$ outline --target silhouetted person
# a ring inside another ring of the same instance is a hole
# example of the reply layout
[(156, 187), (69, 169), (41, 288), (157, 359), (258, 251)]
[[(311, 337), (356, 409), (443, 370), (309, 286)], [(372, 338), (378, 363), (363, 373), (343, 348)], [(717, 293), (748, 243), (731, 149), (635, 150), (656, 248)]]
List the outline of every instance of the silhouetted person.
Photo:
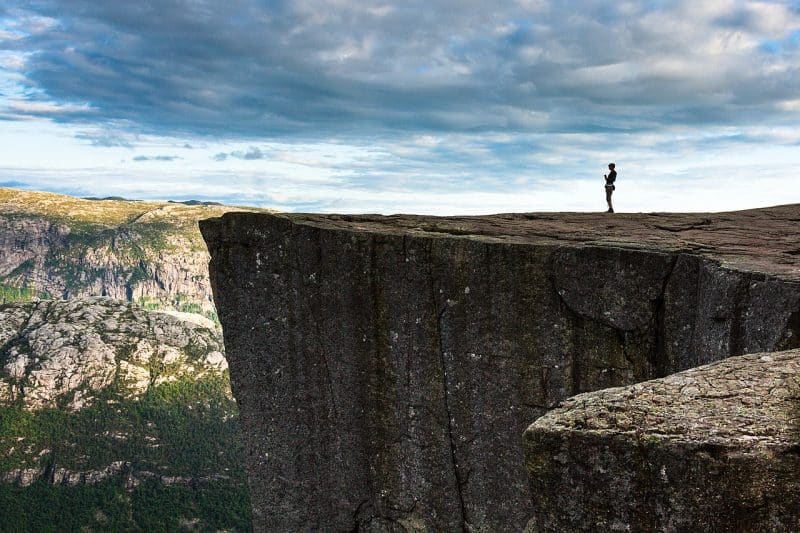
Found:
[(615, 213), (612, 205), (612, 195), (615, 188), (614, 183), (616, 179), (617, 174), (615, 170), (615, 163), (609, 163), (608, 167), (610, 172), (606, 175), (604, 175), (605, 181), (605, 185), (606, 199), (608, 206), (607, 213)]

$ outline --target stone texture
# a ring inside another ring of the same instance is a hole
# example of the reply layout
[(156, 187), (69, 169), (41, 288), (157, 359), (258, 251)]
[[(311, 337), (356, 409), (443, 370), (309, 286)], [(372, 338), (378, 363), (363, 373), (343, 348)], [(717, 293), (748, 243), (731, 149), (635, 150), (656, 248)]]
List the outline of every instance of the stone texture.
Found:
[(578, 395), (537, 420), (525, 432), (526, 464), (530, 478), (534, 507), (528, 531), (796, 531), (800, 529), (800, 369), (800, 350), (740, 356), (637, 385)]
[(219, 328), (212, 322), (197, 315), (186, 321), (182, 314), (147, 311), (131, 303), (99, 297), (59, 301), (45, 301), (0, 305), (0, 405), (20, 404), (27, 409), (58, 407), (77, 410), (91, 403), (98, 393), (117, 380), (131, 398), (139, 397), (150, 386), (184, 375), (199, 377), (207, 373), (217, 373), (227, 369)]
[(545, 214), (442, 218), (405, 216), (265, 215), (234, 213), (200, 223), (211, 253), (211, 277), (245, 434), (255, 525), (258, 530), (471, 531), (522, 530), (533, 512), (520, 435), (529, 423), (570, 395), (638, 382), (736, 354), (800, 347), (800, 238), (798, 205), (765, 210), (711, 215), (635, 215)]

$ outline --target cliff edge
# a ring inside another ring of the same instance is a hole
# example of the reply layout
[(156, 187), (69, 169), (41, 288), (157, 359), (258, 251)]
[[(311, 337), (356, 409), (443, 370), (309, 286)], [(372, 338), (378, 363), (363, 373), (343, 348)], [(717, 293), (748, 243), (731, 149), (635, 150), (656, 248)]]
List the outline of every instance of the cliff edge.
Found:
[(200, 222), (211, 256), (211, 280), (245, 436), (255, 527), (261, 530), (350, 530), (373, 531), (436, 530), (522, 530), (534, 512), (520, 436), (529, 423), (574, 394), (641, 382), (735, 355), (800, 347), (800, 205), (722, 214), (531, 214), (464, 217), (282, 215), (235, 213)]

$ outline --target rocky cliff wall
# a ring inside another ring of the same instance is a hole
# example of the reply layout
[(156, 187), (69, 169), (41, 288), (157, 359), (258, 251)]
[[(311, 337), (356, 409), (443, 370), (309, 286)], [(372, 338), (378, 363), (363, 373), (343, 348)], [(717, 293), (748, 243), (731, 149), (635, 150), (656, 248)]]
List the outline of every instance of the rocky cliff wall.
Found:
[(12, 217), (0, 215), (0, 276), (3, 284), (24, 288), (37, 296), (63, 299), (86, 296), (107, 296), (124, 300), (156, 304), (161, 307), (177, 309), (181, 303), (196, 305), (198, 311), (209, 311), (214, 309), (206, 272), (207, 252), (203, 249), (192, 246), (191, 240), (168, 226), (163, 228), (162, 243), (147, 242), (147, 227), (92, 228), (84, 232), (76, 231), (68, 225), (36, 217)]
[(800, 276), (796, 247), (800, 209), (789, 208), (718, 215), (529, 215), (462, 218), (229, 214), (200, 224), (211, 253), (211, 280), (223, 328), (234, 394), (241, 409), (256, 528), (263, 530), (467, 530), (482, 531), (521, 530), (533, 513), (520, 436), (529, 423), (572, 394), (647, 380), (728, 356), (800, 346)]

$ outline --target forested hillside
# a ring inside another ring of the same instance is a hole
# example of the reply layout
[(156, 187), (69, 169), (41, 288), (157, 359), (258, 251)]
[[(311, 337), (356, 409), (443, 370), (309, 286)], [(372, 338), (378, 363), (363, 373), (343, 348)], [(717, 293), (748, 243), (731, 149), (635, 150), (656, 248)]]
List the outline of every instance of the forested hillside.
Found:
[(0, 531), (157, 530), (250, 530), (249, 498), (244, 476), (236, 406), (231, 395), (221, 335), (208, 282), (207, 255), (196, 221), (231, 210), (222, 206), (79, 199), (59, 195), (0, 189), (0, 464)]

